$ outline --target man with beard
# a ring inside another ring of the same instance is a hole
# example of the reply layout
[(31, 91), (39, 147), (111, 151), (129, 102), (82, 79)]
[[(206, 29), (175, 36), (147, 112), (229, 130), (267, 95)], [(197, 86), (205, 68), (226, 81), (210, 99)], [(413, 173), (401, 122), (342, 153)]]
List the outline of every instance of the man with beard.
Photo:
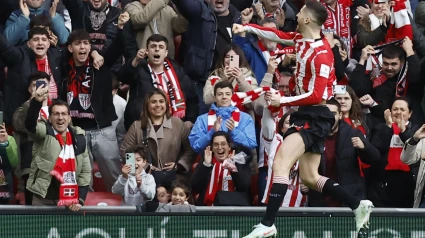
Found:
[[(378, 150), (364, 136), (360, 130), (353, 128), (342, 119), (341, 105), (334, 98), (326, 101), (326, 105), (335, 117), (335, 123), (330, 134), (326, 138), (324, 143), (325, 147), (319, 169), (319, 173), (332, 179), (336, 182), (349, 194), (359, 199), (366, 199), (366, 186), (364, 178), (361, 176), (358, 158), (365, 164), (370, 164), (379, 162), (380, 154)], [(341, 207), (343, 204), (325, 195), (321, 195), (313, 191), (309, 195), (309, 207)]]
[(332, 86), (336, 84), (334, 65), (334, 56), (327, 40), (321, 37), (321, 27), (327, 18), (327, 9), (320, 3), (313, 0), (306, 3), (297, 16), (298, 23), (297, 30), (300, 34), (292, 33), (286, 33), (270, 28), (266, 28), (249, 24), (244, 26), (235, 24), (233, 27), (234, 33), (251, 32), (271, 40), (286, 44), (295, 42), (295, 47), (297, 54), (297, 64), (295, 74), (295, 96), (289, 97), (282, 97), (278, 94), (269, 92), (265, 94), (265, 100), (269, 101), (273, 107), (292, 106), (299, 106), (298, 111), (291, 114), (290, 121), (291, 126), (285, 134), (282, 143), (275, 156), (273, 166), (273, 182), (269, 197), (265, 217), (246, 238), (270, 237), (277, 235), (277, 230), (274, 224), (280, 206), (288, 189), (290, 170), (296, 161), (300, 160), (300, 173), (303, 183), (310, 188), (327, 194), (350, 207), (354, 211), (357, 231), (360, 235), (367, 234), (368, 222), (373, 205), (370, 201), (360, 199), (351, 196), (337, 183), (331, 179), (318, 175), (318, 168), (324, 148), (325, 137), (331, 132), (332, 127), (335, 123), (335, 117), (326, 106), (326, 100), (333, 96), (333, 90)]
[[(94, 49), (101, 50), (106, 50), (111, 45), (113, 40), (117, 35), (118, 27), (117, 27), (120, 10), (116, 7), (110, 6), (107, 0), (90, 0), (86, 1), (80, 0), (63, 0), (63, 3), (69, 12), (72, 24), (72, 29), (85, 29), (90, 35), (90, 42)], [(137, 46), (134, 38), (130, 37), (124, 38), (127, 40), (123, 46), (123, 51), (124, 58), (128, 59), (133, 58), (137, 51)], [(113, 68), (114, 72), (118, 70), (123, 60), (119, 60)]]
[(177, 9), (188, 21), (188, 31), (183, 35), (182, 44), (183, 66), (184, 70), (191, 79), (195, 81), (197, 95), (199, 99), (199, 105), (200, 113), (207, 113), (208, 107), (203, 100), (203, 89), (206, 81), (212, 69), (214, 69), (216, 61), (221, 52), (218, 51), (224, 46), (231, 43), (233, 37), (231, 29), (233, 23), (241, 23), (241, 16), (239, 11), (229, 3), (229, 0), (174, 0)]
[[(406, 37), (402, 42), (401, 47), (391, 44), (385, 47), (382, 51), (381, 56), (374, 56), (375, 49), (371, 46), (367, 46), (363, 49), (359, 62), (353, 72), (349, 81), (349, 84), (361, 99), (362, 104), (371, 107), (371, 113), (383, 121), (382, 116), (385, 110), (390, 108), (395, 98), (399, 96), (406, 96), (411, 100), (411, 104), (413, 111), (411, 121), (415, 124), (419, 125), (423, 123), (423, 118), (421, 105), (421, 101), (423, 94), (424, 83), (420, 76), (421, 68), (420, 60), (414, 51), (412, 41)], [(366, 70), (371, 63), (369, 62), (374, 59), (378, 62), (382, 62), (382, 68), (381, 70), (372, 68), (370, 74), (364, 74), (370, 70)], [(361, 98), (366, 95), (367, 97)], [(382, 61), (380, 59), (382, 55)]]

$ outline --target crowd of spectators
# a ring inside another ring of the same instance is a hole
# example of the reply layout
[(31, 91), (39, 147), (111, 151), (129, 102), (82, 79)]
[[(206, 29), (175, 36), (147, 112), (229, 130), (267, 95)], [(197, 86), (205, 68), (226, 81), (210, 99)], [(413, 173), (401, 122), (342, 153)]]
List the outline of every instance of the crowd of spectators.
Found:
[[(286, 32), (296, 32), (297, 16), (305, 0), (132, 0), (2, 0), (0, 12), (0, 108), (3, 123), (0, 127), (0, 204), (11, 204), (19, 197), (20, 203), (27, 205), (60, 205), (76, 211), (83, 207), (89, 193), (97, 192), (98, 187), (94, 180), (100, 177), (104, 191), (122, 196), (122, 205), (147, 205), (141, 210), (156, 211), (195, 211), (195, 206), (261, 206), (267, 203), (271, 184), (273, 160), (282, 135), (291, 127), (289, 120), (296, 107), (272, 108), (262, 92), (266, 87), (283, 96), (292, 96), (295, 89), (293, 76), (299, 60), (293, 46), (278, 43), (266, 35), (247, 33), (233, 34), (233, 24), (253, 24)], [(323, 34), (332, 48), (337, 83), (334, 98), (327, 101), (327, 106), (335, 116), (335, 124), (325, 142), (319, 173), (336, 181), (350, 194), (360, 199), (369, 199), (378, 207), (425, 207), (424, 179), (425, 173), (425, 70), (425, 0), (321, 0), (328, 12), (328, 18), (323, 26)], [(288, 207), (316, 206), (340, 207), (345, 205), (315, 191), (300, 179), (298, 162), (291, 168), (289, 189), (281, 206)]]

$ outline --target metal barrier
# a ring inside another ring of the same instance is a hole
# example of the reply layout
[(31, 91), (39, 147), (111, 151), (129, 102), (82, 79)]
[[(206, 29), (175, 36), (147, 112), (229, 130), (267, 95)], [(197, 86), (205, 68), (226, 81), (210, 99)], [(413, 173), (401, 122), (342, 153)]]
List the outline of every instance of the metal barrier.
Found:
[[(109, 238), (143, 237), (150, 238), (178, 238), (201, 237), (209, 238), (222, 237), (236, 238), (248, 233), (253, 225), (259, 222), (266, 207), (197, 207), (197, 213), (135, 213), (135, 207), (86, 206), (82, 208), (81, 212), (71, 212), (62, 207), (8, 206), (0, 206), (0, 237), (35, 238), (33, 237), (60, 238), (104, 237)], [(356, 236), (353, 214), (348, 208), (281, 208), (276, 224), (279, 232), (279, 237), (302, 238), (355, 238)], [(369, 238), (425, 238), (425, 209), (407, 209), (375, 208), (371, 220), (371, 228)]]

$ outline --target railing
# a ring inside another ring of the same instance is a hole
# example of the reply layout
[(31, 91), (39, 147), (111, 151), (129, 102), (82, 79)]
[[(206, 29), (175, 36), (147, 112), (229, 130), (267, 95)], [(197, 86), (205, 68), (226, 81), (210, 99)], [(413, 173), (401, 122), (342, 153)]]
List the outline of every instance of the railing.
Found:
[[(92, 237), (119, 238), (131, 237), (162, 238), (178, 238), (201, 237), (209, 238), (220, 237), (240, 237), (251, 230), (252, 225), (257, 224), (265, 210), (265, 207), (197, 207), (197, 213), (136, 213), (135, 207), (124, 206), (120, 207), (98, 206), (91, 206), (83, 207), (80, 212), (71, 212), (62, 207), (10, 206), (0, 206), (0, 237), (14, 237), (23, 238), (27, 237), (72, 238)], [(336, 238), (343, 237), (356, 238), (355, 225), (352, 211), (347, 208), (281, 208), (276, 224), (279, 232), (279, 237), (298, 238)], [(369, 238), (425, 238), (425, 209), (374, 208), (373, 213)]]

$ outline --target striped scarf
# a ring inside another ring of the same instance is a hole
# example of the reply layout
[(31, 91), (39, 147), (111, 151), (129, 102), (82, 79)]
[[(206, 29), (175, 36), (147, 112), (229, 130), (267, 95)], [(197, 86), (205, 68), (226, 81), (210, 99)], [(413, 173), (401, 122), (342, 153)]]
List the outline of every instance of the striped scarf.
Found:
[(410, 167), (401, 161), (401, 155), (403, 148), (404, 144), (401, 140), (399, 136), (400, 132), (401, 132), (399, 128), (396, 123), (392, 123), (393, 137), (392, 135), (388, 156), (388, 163), (386, 167), (385, 168), (386, 171), (401, 171), (408, 172), (410, 171)]
[(337, 2), (335, 10), (328, 5), (322, 1), (320, 2), (325, 6), (327, 10), (328, 16), (325, 22), (322, 27), (322, 31), (325, 35), (325, 33), (331, 33), (335, 34), (339, 36), (341, 40), (346, 46), (347, 52), (349, 57), (351, 54), (352, 42), (350, 28), (350, 10), (349, 6), (346, 6), (338, 2)]
[[(373, 82), (373, 88), (383, 85), (388, 78), (384, 75), (382, 71), (382, 63), (383, 61), (382, 56), (382, 52), (385, 47), (392, 44), (396, 45), (400, 45), (402, 43), (403, 39), (392, 42), (380, 45), (374, 47), (376, 54), (370, 55), (366, 63), (366, 74), (370, 73), (370, 77)], [(394, 92), (397, 97), (404, 96), (406, 95), (407, 91), (408, 84), (407, 80), (408, 64), (407, 60), (406, 60), (399, 73), (396, 86), (396, 92)]]
[[(246, 92), (238, 92), (233, 94), (231, 99), (232, 101), (232, 105), (234, 106), (245, 105), (252, 102), (256, 100), (267, 92), (269, 91), (273, 93), (280, 93), (280, 92), (270, 87), (260, 87), (253, 90)], [(283, 115), (281, 111), (281, 107), (275, 107), (270, 105), (268, 108), (272, 113), (273, 117), (275, 117), (281, 114)]]
[(171, 62), (167, 58), (164, 61), (164, 72), (160, 74), (156, 74), (152, 69), (148, 62), (148, 68), (150, 72), (152, 80), (153, 86), (162, 90), (167, 94), (170, 103), (170, 107), (172, 116), (180, 118), (185, 118), (186, 106), (184, 95), (181, 89), (179, 80), (177, 75)]
[(229, 170), (224, 168), (223, 164), (219, 162), (214, 156), (212, 160), (213, 168), (210, 179), (205, 196), (204, 201), (205, 205), (208, 206), (212, 206), (214, 202), (216, 195), (218, 191), (229, 191), (231, 192), (235, 190), (234, 184)]
[(67, 128), (66, 135), (66, 142), (64, 142), (62, 135), (54, 131), (56, 139), (57, 139), (62, 149), (56, 161), (52, 171), (49, 173), (53, 176), (61, 183), (59, 191), (60, 195), (59, 200), (57, 206), (67, 206), (79, 203), (78, 186), (76, 176), (76, 162), (73, 144), (71, 143), (73, 142), (71, 134)]
[(411, 39), (413, 39), (413, 32), (409, 17), (408, 10), (406, 4), (410, 4), (405, 0), (397, 0), (392, 8), (391, 13), (391, 20), (389, 28), (386, 35), (386, 41), (388, 42), (393, 41), (398, 39), (402, 39), (407, 36)]

